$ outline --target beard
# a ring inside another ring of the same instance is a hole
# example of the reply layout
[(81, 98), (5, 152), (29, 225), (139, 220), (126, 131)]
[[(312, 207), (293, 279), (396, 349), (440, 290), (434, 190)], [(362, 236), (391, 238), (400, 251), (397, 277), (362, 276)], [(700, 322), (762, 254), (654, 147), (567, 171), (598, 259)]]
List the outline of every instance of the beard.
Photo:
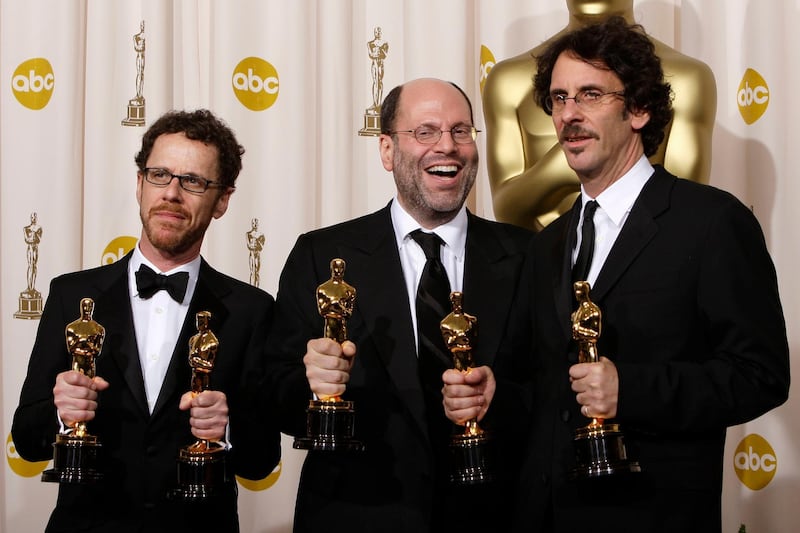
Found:
[(478, 158), (476, 153), (475, 157), (469, 160), (461, 160), (460, 179), (460, 186), (456, 189), (440, 192), (433, 191), (426, 188), (425, 179), (425, 171), (421, 168), (426, 168), (433, 164), (412, 157), (401, 151), (396, 151), (393, 160), (394, 175), (399, 198), (404, 206), (419, 222), (426, 221), (439, 224), (448, 222), (456, 215), (463, 205), (476, 180)]
[(171, 255), (176, 255), (185, 252), (202, 240), (208, 224), (202, 225), (194, 228), (180, 229), (179, 225), (154, 221), (152, 213), (156, 211), (163, 211), (167, 210), (175, 212), (182, 213), (182, 210), (168, 207), (162, 205), (151, 209), (147, 214), (140, 211), (140, 217), (145, 234), (152, 246), (161, 251)]

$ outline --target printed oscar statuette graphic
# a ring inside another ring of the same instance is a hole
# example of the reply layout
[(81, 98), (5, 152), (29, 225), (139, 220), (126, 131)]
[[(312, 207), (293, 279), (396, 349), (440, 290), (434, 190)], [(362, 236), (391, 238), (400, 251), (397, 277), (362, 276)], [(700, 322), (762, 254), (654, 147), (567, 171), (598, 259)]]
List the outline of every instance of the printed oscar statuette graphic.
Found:
[(133, 36), (134, 50), (136, 53), (136, 76), (135, 87), (136, 93), (135, 97), (129, 100), (127, 107), (127, 114), (126, 118), (122, 119), (121, 124), (125, 126), (144, 126), (145, 122), (145, 99), (143, 94), (144, 80), (146, 42), (145, 35), (145, 22), (143, 19), (140, 24), (140, 31)]
[[(353, 438), (354, 433), (355, 411), (353, 402), (344, 400), (338, 396), (311, 399), (307, 411), (307, 436), (295, 438), (293, 447), (299, 449), (330, 451), (353, 450), (363, 450), (363, 443)], [(340, 343), (348, 339), (346, 321), (352, 314), (356, 297), (356, 289), (343, 280), (345, 265), (344, 259), (335, 258), (330, 262), (331, 278), (317, 288), (317, 304), (320, 315), (324, 318), (324, 337), (333, 339)]]
[[(54, 444), (54, 467), (43, 472), (41, 480), (47, 482), (88, 484), (100, 481), (103, 477), (98, 465), (101, 445), (96, 437), (88, 433), (85, 421), (76, 421), (63, 433), (57, 435)], [(91, 318), (95, 307), (92, 298), (83, 298), (80, 302), (80, 318), (66, 326), (65, 333), (67, 348), (72, 357), (72, 369), (94, 379), (96, 374), (96, 359), (101, 352), (105, 336), (105, 328)]]
[[(228, 480), (227, 463), (227, 448), (222, 442), (214, 440), (198, 439), (193, 443), (180, 449), (177, 461), (177, 486), (170, 495), (174, 498), (185, 501), (202, 501), (222, 488)], [(201, 311), (196, 314), (196, 324), (198, 332), (189, 340), (189, 364), (192, 370), (191, 391), (195, 396), (210, 388), (210, 379), (219, 346), (219, 342), (216, 336), (209, 328), (211, 313), (207, 311)]]
[[(490, 466), (489, 435), (479, 426), (476, 418), (465, 422), (464, 431), (451, 437), (450, 447), (452, 462), (450, 481), (462, 485), (473, 485), (491, 481), (493, 477)], [(461, 292), (455, 291), (450, 294), (452, 310), (439, 324), (445, 344), (451, 353), (455, 369), (465, 374), (474, 367), (472, 352), (477, 339), (477, 318), (463, 311), (463, 296)]]
[[(597, 477), (622, 473), (641, 472), (638, 462), (628, 459), (623, 434), (618, 424), (605, 424), (602, 418), (593, 417), (590, 424), (575, 431), (574, 440), (576, 456), (576, 465), (569, 474), (572, 479)], [(576, 281), (573, 286), (579, 308), (571, 315), (573, 338), (579, 347), (579, 363), (598, 362), (600, 358), (597, 348), (597, 341), (601, 332), (601, 312), (598, 306), (589, 299), (590, 285), (587, 281)]]
[(23, 227), (23, 234), (27, 249), (26, 251), (27, 263), (27, 286), (26, 290), (22, 291), (19, 296), (19, 306), (18, 310), (13, 316), (18, 319), (38, 319), (42, 316), (43, 302), (42, 295), (35, 287), (35, 283), (38, 270), (39, 245), (42, 238), (42, 228), (37, 221), (37, 212), (32, 212), (30, 219), (30, 224)]
[(364, 117), (364, 127), (359, 130), (358, 135), (363, 136), (379, 136), (381, 132), (380, 115), (383, 91), (384, 63), (388, 53), (389, 44), (382, 39), (382, 31), (380, 27), (375, 27), (374, 32), (374, 39), (367, 42), (368, 56), (371, 62), (372, 90), (372, 105), (365, 110)]

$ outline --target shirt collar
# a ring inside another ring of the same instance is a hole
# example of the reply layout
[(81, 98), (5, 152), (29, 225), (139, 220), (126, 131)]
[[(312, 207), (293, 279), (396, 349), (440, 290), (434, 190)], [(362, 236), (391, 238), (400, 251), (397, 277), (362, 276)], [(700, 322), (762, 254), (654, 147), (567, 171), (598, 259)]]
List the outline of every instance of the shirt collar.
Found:
[[(623, 222), (625, 215), (629, 212), (642, 189), (650, 177), (654, 173), (654, 169), (648, 160), (643, 154), (638, 161), (620, 178), (595, 198), (605, 214), (618, 226)], [(581, 185), (582, 205), (591, 200)]]
[(428, 232), (434, 232), (443, 240), (446, 245), (456, 257), (464, 257), (468, 220), (466, 206), (463, 205), (454, 218), (448, 222), (430, 230), (422, 228), (418, 222), (402, 207), (396, 197), (392, 201), (390, 209), (391, 216), (398, 248), (404, 245), (412, 231), (419, 229)]

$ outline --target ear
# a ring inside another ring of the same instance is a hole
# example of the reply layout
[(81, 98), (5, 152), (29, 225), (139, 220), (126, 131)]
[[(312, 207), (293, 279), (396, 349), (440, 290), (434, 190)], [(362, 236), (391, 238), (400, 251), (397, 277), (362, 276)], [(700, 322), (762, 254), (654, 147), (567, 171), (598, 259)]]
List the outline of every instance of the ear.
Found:
[(382, 163), (386, 171), (393, 171), (393, 160), (395, 145), (393, 138), (387, 134), (381, 134), (379, 138), (379, 150)]
[(217, 219), (224, 215), (227, 210), (229, 202), (230, 197), (235, 189), (229, 189), (222, 193), (216, 201), (212, 215), (216, 219)]
[(636, 109), (630, 112), (631, 120), (631, 126), (634, 130), (639, 131), (648, 123), (650, 119), (650, 115), (649, 111)]

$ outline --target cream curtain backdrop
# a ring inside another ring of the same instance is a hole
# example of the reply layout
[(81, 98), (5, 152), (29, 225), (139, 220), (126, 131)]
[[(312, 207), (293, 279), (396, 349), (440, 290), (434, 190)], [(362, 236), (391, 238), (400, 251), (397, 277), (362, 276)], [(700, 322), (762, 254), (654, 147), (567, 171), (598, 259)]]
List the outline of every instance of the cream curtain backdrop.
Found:
[[(376, 138), (357, 135), (372, 100), (372, 77), (367, 48), (377, 26), (389, 48), (384, 64), (383, 95), (407, 79), (430, 75), (455, 81), (472, 97), (477, 127), (483, 126), (479, 87), (494, 62), (529, 50), (567, 24), (566, 0), (186, 0), (0, 0), (0, 341), (1, 419), (7, 459), (0, 471), (0, 532), (41, 531), (55, 502), (56, 486), (38, 481), (44, 466), (22, 462), (10, 440), (10, 426), (38, 324), (34, 311), (21, 313), (21, 293), (27, 292), (28, 248), (22, 232), (35, 212), (41, 232), (34, 287), (45, 300), (52, 277), (117, 259), (139, 236), (133, 157), (145, 128), (121, 124), (143, 108), (145, 126), (168, 109), (207, 107), (222, 116), (235, 130), (247, 150), (242, 173), (228, 213), (211, 226), (202, 254), (216, 267), (247, 282), (251, 276), (245, 235), (255, 218), (267, 241), (261, 256), (260, 286), (274, 295), (285, 258), (299, 233), (370, 212), (384, 205), (393, 196), (393, 181), (379, 163)], [(792, 206), (800, 191), (792, 171), (800, 166), (796, 104), (790, 100), (800, 83), (794, 51), (800, 47), (800, 2), (784, 0), (636, 0), (635, 17), (656, 38), (709, 64), (716, 76), (718, 96), (710, 183), (736, 194), (759, 217), (776, 264), (795, 368), (798, 362), (800, 291), (796, 277), (800, 257), (793, 229), (800, 226), (800, 212)], [(800, 525), (797, 496), (800, 492), (800, 405), (793, 390), (787, 404), (751, 423), (728, 430), (723, 498), (724, 531), (795, 532)], [(285, 438), (282, 464), (269, 479), (239, 489), (242, 532), (274, 533), (290, 531), (297, 481), (303, 456)], [(488, 182), (483, 168), (470, 204), (476, 213), (493, 218)], [(138, 59), (134, 41), (144, 22), (144, 49)], [(142, 102), (137, 102), (137, 80), (143, 73)]]

